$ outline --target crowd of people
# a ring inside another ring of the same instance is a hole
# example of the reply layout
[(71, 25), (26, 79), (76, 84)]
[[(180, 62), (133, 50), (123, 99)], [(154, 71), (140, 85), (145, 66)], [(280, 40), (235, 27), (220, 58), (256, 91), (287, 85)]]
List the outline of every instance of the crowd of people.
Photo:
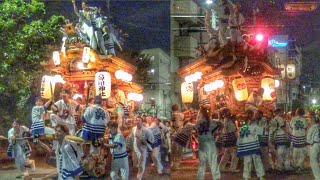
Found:
[[(28, 176), (29, 172), (26, 166), (30, 166), (33, 172), (35, 169), (35, 161), (30, 159), (31, 149), (29, 139), (32, 139), (34, 144), (39, 145), (49, 152), (55, 152), (56, 166), (57, 167), (58, 179), (72, 179), (76, 178), (85, 171), (97, 171), (100, 167), (89, 168), (91, 162), (85, 158), (88, 157), (95, 159), (100, 157), (92, 157), (107, 148), (111, 157), (110, 174), (111, 179), (117, 179), (119, 175), (123, 179), (129, 179), (129, 166), (133, 169), (137, 169), (137, 179), (142, 179), (148, 158), (149, 154), (159, 175), (167, 173), (160, 155), (165, 154), (164, 161), (169, 161), (170, 145), (170, 137), (169, 128), (155, 117), (147, 116), (139, 116), (133, 119), (132, 124), (127, 123), (127, 117), (124, 109), (128, 106), (123, 91), (119, 90), (117, 85), (113, 83), (111, 97), (104, 101), (100, 96), (94, 97), (87, 107), (78, 100), (71, 99), (73, 92), (67, 89), (62, 90), (61, 99), (55, 102), (51, 99), (44, 104), (43, 98), (36, 98), (36, 103), (32, 110), (32, 126), (28, 128), (22, 124), (20, 120), (15, 120), (12, 126), (8, 133), (9, 146), (8, 151), (8, 155), (15, 160), (16, 167), (20, 169), (22, 174), (19, 176)], [(45, 126), (45, 117), (50, 109), (50, 123)], [(107, 158), (102, 154), (102, 166), (110, 166), (106, 162)], [(82, 125), (79, 128), (76, 116), (81, 116)], [(50, 139), (54, 140), (49, 144), (42, 143), (42, 139)], [(88, 175), (106, 175), (103, 167), (102, 174), (95, 172)], [(88, 150), (88, 143), (90, 143), (90, 149)], [(106, 133), (110, 135), (105, 136)]]
[[(292, 171), (300, 173), (306, 173), (306, 157), (309, 156), (311, 169), (315, 178), (320, 178), (318, 158), (320, 138), (319, 117), (311, 111), (306, 114), (304, 109), (299, 108), (294, 112), (285, 114), (281, 109), (270, 110), (266, 115), (255, 106), (246, 109), (246, 115), (233, 115), (230, 109), (224, 108), (212, 113), (206, 108), (201, 107), (199, 111), (191, 110), (180, 112), (177, 104), (172, 105), (172, 118), (168, 120), (160, 120), (156, 117), (146, 115), (134, 117), (130, 128), (123, 110), (127, 103), (123, 93), (114, 83), (110, 98), (105, 101), (100, 96), (96, 96), (88, 106), (71, 99), (71, 92), (66, 89), (61, 92), (61, 100), (54, 102), (52, 98), (45, 103), (41, 98), (37, 99), (32, 111), (32, 124), (30, 129), (22, 125), (20, 120), (15, 120), (8, 134), (9, 145), (8, 150), (8, 155), (15, 159), (15, 164), (21, 171), (23, 176), (28, 176), (26, 165), (35, 171), (35, 162), (29, 158), (31, 151), (28, 139), (32, 139), (34, 144), (38, 144), (48, 151), (55, 152), (57, 172), (59, 179), (73, 179), (79, 176), (87, 167), (88, 162), (83, 159), (106, 148), (111, 157), (110, 174), (111, 179), (117, 179), (119, 175), (123, 179), (129, 179), (130, 170), (137, 170), (136, 179), (142, 179), (145, 171), (149, 154), (158, 174), (169, 173), (164, 164), (171, 162), (170, 170), (179, 170), (183, 152), (196, 142), (199, 161), (197, 179), (204, 179), (206, 164), (209, 164), (213, 179), (221, 179), (221, 172), (241, 172), (240, 167), (243, 167), (243, 178), (248, 180), (251, 176), (252, 163), (259, 178), (264, 180), (266, 172), (274, 170), (281, 172)], [(50, 124), (45, 126), (45, 114), (51, 108)], [(51, 147), (40, 140), (54, 136)], [(78, 128), (75, 117), (77, 114), (81, 114), (82, 126)], [(101, 156), (101, 160), (105, 162), (107, 157)], [(105, 175), (107, 171), (101, 171), (101, 175)], [(243, 162), (243, 166), (239, 166), (239, 162)], [(90, 149), (85, 145), (90, 143)], [(119, 107), (123, 108), (119, 112)], [(107, 162), (102, 165), (107, 166)]]
[(177, 106), (172, 106), (175, 124), (178, 128), (173, 134), (173, 153), (172, 166), (174, 170), (179, 168), (183, 149), (188, 147), (190, 138), (195, 133), (198, 137), (198, 147), (199, 165), (197, 179), (204, 179), (204, 175), (206, 162), (209, 164), (213, 179), (221, 179), (220, 172), (226, 172), (235, 173), (240, 172), (239, 158), (243, 164), (243, 178), (247, 179), (251, 178), (251, 170), (253, 165), (259, 179), (265, 179), (266, 172), (275, 171), (283, 173), (289, 172), (300, 173), (307, 173), (308, 169), (305, 157), (309, 156), (311, 169), (315, 179), (319, 179), (319, 163), (318, 156), (320, 152), (319, 148), (320, 136), (320, 121), (316, 113), (311, 111), (306, 114), (304, 109), (300, 108), (293, 112), (287, 113), (280, 109), (270, 110), (266, 115), (260, 109), (247, 110), (245, 115), (233, 115), (229, 109), (225, 108), (218, 113), (212, 113), (211, 116), (208, 109), (201, 108), (196, 122), (186, 122), (183, 113), (178, 112)]

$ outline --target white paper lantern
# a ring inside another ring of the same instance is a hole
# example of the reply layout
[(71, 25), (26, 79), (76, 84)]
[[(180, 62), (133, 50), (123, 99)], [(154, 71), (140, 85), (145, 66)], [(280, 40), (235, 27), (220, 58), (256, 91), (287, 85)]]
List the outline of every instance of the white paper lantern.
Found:
[(263, 100), (273, 100), (272, 93), (275, 92), (275, 80), (271, 78), (266, 77), (268, 78), (263, 78), (261, 82), (261, 88), (263, 88), (264, 89)]
[(287, 78), (290, 79), (295, 79), (296, 74), (295, 65), (296, 64), (291, 63), (289, 64), (287, 64), (287, 69), (286, 67), (287, 73)]
[(281, 71), (281, 78), (284, 79), (286, 75), (286, 69), (284, 65), (282, 63), (281, 65), (280, 63), (279, 68), (283, 69)]
[(130, 93), (132, 92), (128, 93), (127, 98), (129, 101), (134, 100), (134, 93)]
[(90, 47), (84, 47), (83, 52), (82, 58), (82, 62), (83, 62), (85, 66), (87, 65), (90, 59)]
[(54, 83), (60, 83), (65, 84), (66, 82), (62, 77), (61, 75), (56, 75), (53, 77)]
[(141, 102), (143, 99), (143, 95), (141, 94), (137, 94), (137, 96), (136, 101)]
[(117, 79), (121, 79), (124, 73), (124, 71), (122, 70), (117, 70), (115, 73), (116, 80)]
[(96, 95), (100, 95), (102, 98), (103, 99), (109, 98), (111, 93), (111, 77), (109, 73), (105, 71), (101, 71), (103, 72), (97, 72), (95, 75), (95, 81)]
[(202, 74), (203, 76), (202, 72), (196, 72), (195, 75), (198, 81), (200, 78), (201, 80)]
[(205, 84), (204, 86), (204, 90), (207, 92), (213, 91), (212, 90), (210, 86), (210, 84)]
[(218, 88), (222, 88), (224, 86), (224, 82), (221, 80), (217, 80), (215, 81)]
[(59, 51), (54, 51), (53, 54), (53, 59), (55, 66), (60, 66), (60, 62), (61, 64), (60, 59), (60, 55)]
[(182, 102), (185, 103), (192, 103), (193, 99), (193, 84), (191, 83), (183, 82), (181, 85), (181, 92)]
[(280, 85), (280, 81), (279, 80), (275, 80), (275, 88), (278, 88)]
[(185, 82), (190, 83), (192, 83), (192, 80), (190, 76), (186, 76), (185, 78)]
[(232, 84), (236, 99), (239, 101), (243, 101), (247, 100), (248, 96), (248, 91), (245, 79), (243, 78), (237, 78), (232, 81)]
[(42, 78), (41, 83), (41, 88), (40, 93), (42, 98), (47, 99), (51, 99), (51, 98), (54, 94), (55, 85), (54, 78), (51, 76), (44, 75)]
[(133, 77), (132, 76), (131, 74), (128, 74), (127, 81), (130, 82), (131, 82)]

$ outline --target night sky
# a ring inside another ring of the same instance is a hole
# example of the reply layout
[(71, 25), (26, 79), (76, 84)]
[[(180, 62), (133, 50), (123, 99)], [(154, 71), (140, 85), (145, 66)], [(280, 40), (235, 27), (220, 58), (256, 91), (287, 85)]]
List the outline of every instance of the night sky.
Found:
[[(110, 0), (110, 14), (108, 14), (106, 1), (88, 0), (87, 3), (90, 6), (101, 7), (102, 14), (108, 17), (109, 21), (106, 23), (115, 25), (115, 33), (124, 45), (124, 50), (129, 48), (131, 49), (140, 50), (152, 48), (160, 48), (164, 51), (169, 54), (170, 50), (170, 1), (168, 0), (149, 1), (133, 0)], [(47, 15), (49, 16), (54, 14), (57, 15), (59, 14), (64, 16), (72, 22), (77, 23), (78, 19), (73, 10), (73, 6), (71, 0), (69, 1), (45, 1), (46, 5)], [(81, 9), (81, 0), (76, 0), (78, 9)], [(125, 35), (125, 33), (129, 35), (129, 37), (121, 36), (119, 32), (121, 30)]]

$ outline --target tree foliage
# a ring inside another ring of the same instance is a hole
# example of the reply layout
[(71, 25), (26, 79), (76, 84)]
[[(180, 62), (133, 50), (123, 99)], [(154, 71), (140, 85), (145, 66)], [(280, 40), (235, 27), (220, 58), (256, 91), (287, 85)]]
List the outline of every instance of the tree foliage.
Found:
[(134, 81), (143, 86), (146, 86), (148, 82), (149, 82), (151, 78), (150, 75), (150, 71), (149, 73), (152, 63), (150, 57), (151, 59), (151, 57), (135, 50), (130, 49), (125, 52), (119, 53), (119, 57), (124, 59), (128, 62), (137, 67), (137, 70), (133, 78), (134, 78)]
[(36, 0), (26, 2), (23, 0), (5, 0), (0, 6), (0, 83), (0, 117), (1, 121), (12, 119), (18, 117), (25, 119), (27, 114), (30, 113), (30, 107), (27, 106), (32, 93), (37, 85), (36, 83), (41, 72), (40, 62), (49, 58), (50, 50), (49, 45), (57, 44), (56, 40), (59, 34), (59, 29), (64, 20), (63, 16), (52, 16), (48, 18), (45, 15), (45, 8), (43, 3)]

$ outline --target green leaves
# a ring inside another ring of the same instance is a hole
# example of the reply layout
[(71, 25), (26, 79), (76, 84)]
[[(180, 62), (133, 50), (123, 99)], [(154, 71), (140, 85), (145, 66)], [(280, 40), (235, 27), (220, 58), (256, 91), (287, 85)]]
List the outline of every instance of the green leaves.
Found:
[[(40, 81), (40, 74), (42, 71), (41, 61), (48, 60), (48, 54), (50, 54), (48, 46), (55, 46), (60, 49), (60, 44), (55, 43), (55, 39), (59, 38), (59, 30), (64, 21), (64, 17), (60, 16), (45, 17), (45, 8), (44, 3), (37, 0), (32, 0), (29, 2), (22, 0), (6, 0), (0, 4), (0, 49), (0, 101), (4, 103), (0, 103), (1, 118), (8, 115), (11, 119), (29, 114), (31, 106), (28, 102), (31, 96), (32, 92), (40, 92), (33, 88), (39, 86), (34, 84)], [(26, 117), (21, 117), (21, 119), (26, 119)]]

